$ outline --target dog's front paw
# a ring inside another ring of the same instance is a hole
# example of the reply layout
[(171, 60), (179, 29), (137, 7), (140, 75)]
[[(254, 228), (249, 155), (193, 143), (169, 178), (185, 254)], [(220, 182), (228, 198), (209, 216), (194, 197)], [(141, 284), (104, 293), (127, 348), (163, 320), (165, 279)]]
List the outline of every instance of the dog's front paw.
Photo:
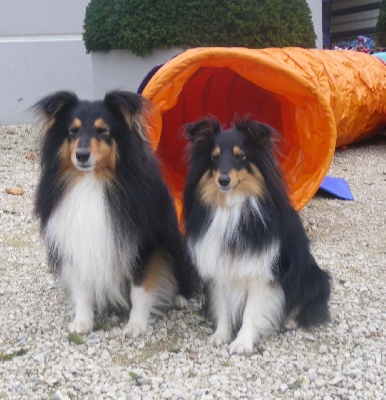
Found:
[(236, 338), (229, 346), (229, 350), (230, 354), (251, 354), (253, 351), (253, 341), (245, 339), (246, 338)]
[(135, 338), (146, 332), (147, 328), (147, 327), (142, 324), (139, 323), (134, 321), (129, 321), (124, 328), (123, 331), (124, 336), (128, 337), (132, 337)]
[(208, 343), (209, 343), (216, 346), (220, 346), (223, 344), (229, 343), (231, 337), (229, 333), (224, 331), (220, 331), (216, 330), (208, 339)]
[(286, 321), (285, 328), (285, 329), (290, 330), (295, 330), (299, 328), (299, 326), (297, 322), (294, 318), (290, 318)]
[(91, 332), (93, 329), (93, 322), (92, 320), (80, 319), (74, 319), (74, 321), (69, 324), (68, 328), (71, 333), (74, 333), (83, 334)]
[(183, 309), (187, 307), (188, 303), (188, 300), (184, 297), (181, 295), (176, 295), (174, 298), (174, 306), (179, 309)]

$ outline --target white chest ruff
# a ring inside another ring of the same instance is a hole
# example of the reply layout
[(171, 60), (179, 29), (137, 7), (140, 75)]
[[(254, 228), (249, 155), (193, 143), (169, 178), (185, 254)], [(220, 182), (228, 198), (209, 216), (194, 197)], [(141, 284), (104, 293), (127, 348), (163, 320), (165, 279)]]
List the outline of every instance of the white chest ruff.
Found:
[(122, 293), (121, 286), (123, 281), (130, 272), (130, 262), (133, 262), (137, 252), (136, 246), (131, 245), (123, 246), (118, 243), (114, 234), (112, 218), (105, 199), (103, 183), (95, 178), (93, 174), (87, 174), (76, 183), (65, 195), (48, 222), (45, 231), (46, 240), (49, 247), (57, 252), (63, 261), (61, 275), (66, 285), (70, 287), (84, 285), (95, 293), (95, 299), (98, 306), (103, 306), (107, 299), (116, 303), (125, 303)]
[(205, 279), (211, 279), (232, 280), (236, 281), (257, 278), (262, 278), (271, 281), (274, 277), (274, 269), (279, 252), (279, 243), (275, 241), (260, 253), (247, 251), (243, 254), (233, 255), (223, 246), (231, 240), (236, 241), (241, 239), (238, 236), (238, 227), (243, 205), (240, 204), (233, 207), (224, 207), (216, 209), (213, 219), (205, 234), (196, 241), (189, 240), (189, 250), (195, 262), (201, 277)]

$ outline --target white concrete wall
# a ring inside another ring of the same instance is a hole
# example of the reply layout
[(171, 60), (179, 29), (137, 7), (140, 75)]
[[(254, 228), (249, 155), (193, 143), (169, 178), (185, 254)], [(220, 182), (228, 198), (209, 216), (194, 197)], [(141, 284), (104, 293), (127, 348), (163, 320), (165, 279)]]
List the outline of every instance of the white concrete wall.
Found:
[(91, 56), (87, 55), (82, 39), (83, 23), (86, 6), (89, 0), (40, 0), (36, 1), (26, 0), (0, 0), (0, 124), (6, 124), (30, 121), (31, 115), (28, 108), (40, 98), (56, 90), (67, 89), (76, 91), (80, 97), (93, 98), (93, 90)]
[(146, 75), (155, 67), (164, 63), (183, 51), (183, 50), (176, 48), (164, 50), (156, 50), (152, 51), (151, 55), (144, 57), (135, 56), (131, 51), (125, 50), (111, 50), (108, 54), (96, 52), (92, 54), (93, 77), (94, 95), (95, 99), (103, 98), (106, 92), (113, 89), (127, 90), (136, 92)]

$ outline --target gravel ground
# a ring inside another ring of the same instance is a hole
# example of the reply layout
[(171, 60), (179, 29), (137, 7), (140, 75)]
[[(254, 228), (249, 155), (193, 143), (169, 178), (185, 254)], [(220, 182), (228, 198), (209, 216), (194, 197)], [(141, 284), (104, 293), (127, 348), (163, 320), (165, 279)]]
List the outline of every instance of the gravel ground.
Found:
[[(226, 346), (214, 349), (205, 342), (213, 327), (201, 314), (198, 299), (190, 301), (187, 310), (171, 311), (151, 324), (149, 332), (139, 339), (125, 339), (120, 332), (128, 317), (116, 315), (99, 316), (97, 330), (82, 337), (82, 344), (69, 336), (66, 327), (70, 320), (70, 311), (60, 288), (47, 268), (44, 247), (39, 235), (37, 221), (32, 217), (33, 199), (39, 170), (36, 140), (37, 132), (32, 125), (0, 126), (0, 399), (281, 399), (386, 399), (386, 298), (384, 274), (386, 261), (386, 137), (378, 136), (372, 140), (336, 153), (329, 175), (346, 178), (356, 200), (349, 202), (318, 195), (302, 210), (301, 215), (312, 242), (313, 252), (321, 266), (331, 272), (334, 281), (331, 305), (332, 322), (318, 329), (308, 332), (300, 330), (274, 334), (259, 345), (252, 356), (229, 355)], [(21, 185), (24, 195), (6, 194), (6, 189)]]

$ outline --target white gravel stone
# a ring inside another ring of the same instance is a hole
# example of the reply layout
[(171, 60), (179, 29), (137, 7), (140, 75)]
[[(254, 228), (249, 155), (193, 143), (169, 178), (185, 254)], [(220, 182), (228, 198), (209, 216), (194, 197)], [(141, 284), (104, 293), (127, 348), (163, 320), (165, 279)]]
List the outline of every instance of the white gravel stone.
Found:
[[(312, 250), (319, 265), (332, 273), (333, 291), (331, 302), (331, 323), (308, 332), (301, 330), (274, 334), (262, 342), (251, 356), (229, 355), (226, 345), (217, 348), (207, 344), (207, 338), (212, 332), (212, 324), (200, 313), (200, 299), (191, 299), (186, 310), (172, 310), (153, 321), (147, 334), (137, 339), (125, 338), (121, 331), (129, 316), (118, 313), (96, 317), (107, 328), (83, 335), (84, 345), (76, 345), (68, 340), (67, 326), (70, 321), (70, 308), (62, 289), (47, 269), (45, 251), (33, 213), (33, 200), (39, 173), (39, 161), (25, 155), (37, 154), (37, 130), (30, 124), (0, 127), (0, 399), (142, 399), (292, 399), (385, 399), (386, 365), (386, 298), (384, 288), (384, 274), (386, 262), (386, 139), (380, 136), (368, 142), (337, 151), (328, 175), (346, 178), (356, 201), (348, 202), (318, 194), (300, 213), (311, 242)], [(4, 188), (18, 185), (24, 188), (24, 196), (14, 196), (6, 193)]]
[(280, 391), (283, 392), (284, 392), (288, 389), (288, 385), (286, 384), (282, 384), (280, 387)]

